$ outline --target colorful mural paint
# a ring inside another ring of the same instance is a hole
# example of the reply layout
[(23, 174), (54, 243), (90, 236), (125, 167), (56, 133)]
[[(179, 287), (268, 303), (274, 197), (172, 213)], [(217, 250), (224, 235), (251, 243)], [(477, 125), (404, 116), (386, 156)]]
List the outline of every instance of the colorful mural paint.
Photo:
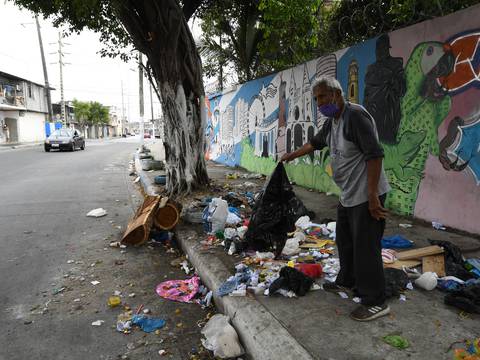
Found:
[[(322, 75), (335, 76), (343, 86), (346, 100), (363, 104), (375, 119), (380, 139), (385, 150), (384, 167), (392, 187), (387, 199), (387, 206), (398, 213), (418, 216), (428, 220), (439, 220), (450, 226), (480, 234), (480, 224), (474, 215), (460, 217), (454, 210), (469, 204), (471, 214), (480, 214), (480, 31), (472, 20), (480, 16), (480, 4), (446, 17), (436, 19), (372, 39), (275, 74), (240, 85), (235, 90), (211, 96), (207, 101), (208, 121), (206, 128), (206, 158), (232, 166), (241, 166), (251, 171), (270, 174), (281, 156), (300, 147), (318, 132), (325, 120), (317, 111), (312, 94), (312, 83)], [(330, 159), (327, 148), (287, 164), (286, 169), (291, 180), (303, 186), (334, 194), (339, 192), (331, 177)], [(461, 186), (470, 193), (458, 196)], [(428, 196), (436, 196), (430, 209)], [(433, 30), (440, 27), (444, 30), (440, 33)], [(400, 41), (408, 35), (408, 41)]]

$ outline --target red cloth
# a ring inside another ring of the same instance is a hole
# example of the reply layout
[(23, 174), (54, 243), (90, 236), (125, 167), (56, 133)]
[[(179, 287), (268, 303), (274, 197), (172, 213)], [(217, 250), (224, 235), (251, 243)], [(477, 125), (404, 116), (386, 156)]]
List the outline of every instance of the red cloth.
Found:
[(303, 263), (299, 263), (295, 265), (295, 268), (300, 271), (304, 274), (314, 279), (319, 278), (322, 274), (323, 270), (321, 264), (317, 263), (313, 264)]

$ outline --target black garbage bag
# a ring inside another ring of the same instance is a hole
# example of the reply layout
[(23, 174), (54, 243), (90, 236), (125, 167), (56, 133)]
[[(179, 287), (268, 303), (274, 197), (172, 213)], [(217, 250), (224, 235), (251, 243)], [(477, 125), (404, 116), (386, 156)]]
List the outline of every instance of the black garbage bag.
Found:
[(248, 229), (245, 235), (245, 238), (252, 249), (259, 251), (263, 251), (274, 250), (276, 255), (280, 255), (287, 239), (287, 233), (295, 230), (295, 223), (298, 218), (308, 214), (308, 211), (300, 200), (296, 197), (285, 170), (283, 163), (279, 163), (265, 185), (263, 191), (258, 198), (254, 206)]
[(269, 293), (272, 295), (280, 289), (284, 289), (293, 291), (297, 296), (304, 296), (310, 289), (313, 284), (313, 280), (301, 272), (291, 267), (286, 266), (281, 269), (279, 275), (281, 276), (272, 283), (269, 288)]
[(409, 279), (406, 273), (402, 270), (391, 268), (384, 268), (385, 286), (385, 295), (387, 299), (393, 297), (397, 297), (406, 289), (408, 282), (409, 284)]
[(476, 313), (480, 314), (480, 285), (472, 285), (453, 292), (448, 294), (447, 294), (444, 299), (445, 304), (455, 307), (469, 313)]
[(475, 277), (472, 273), (467, 270), (464, 265), (464, 259), (462, 255), (461, 251), (458, 246), (455, 245), (448, 241), (435, 240), (429, 239), (430, 244), (439, 246), (443, 248), (445, 253), (445, 270), (447, 276), (454, 276), (462, 280), (466, 281)]

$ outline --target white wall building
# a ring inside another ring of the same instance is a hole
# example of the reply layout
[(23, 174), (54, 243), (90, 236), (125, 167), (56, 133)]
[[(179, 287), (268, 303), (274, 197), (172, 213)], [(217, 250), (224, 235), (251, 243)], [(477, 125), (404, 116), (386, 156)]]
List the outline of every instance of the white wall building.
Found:
[(46, 96), (46, 90), (44, 86), (16, 76), (0, 71), (0, 144), (10, 143), (35, 142), (39, 142), (45, 140), (45, 125), (48, 115)]

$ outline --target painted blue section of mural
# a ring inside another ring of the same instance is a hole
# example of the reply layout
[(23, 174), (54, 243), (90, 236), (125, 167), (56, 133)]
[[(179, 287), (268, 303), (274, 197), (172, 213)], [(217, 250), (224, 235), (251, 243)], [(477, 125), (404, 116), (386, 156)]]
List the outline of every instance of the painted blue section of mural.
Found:
[(460, 127), (461, 131), (461, 140), (457, 146), (454, 151), (460, 159), (467, 163), (472, 173), (475, 178), (477, 185), (480, 185), (480, 119), (475, 122), (475, 123)]
[(359, 71), (358, 75), (359, 83), (358, 81), (359, 89), (359, 103), (363, 105), (364, 95), (365, 81), (364, 81), (367, 69), (369, 65), (375, 62), (376, 37), (374, 38), (353, 46), (346, 51), (337, 62), (337, 78), (345, 92), (348, 90), (348, 78), (349, 74), (348, 72), (350, 63), (354, 60), (357, 62)]
[(267, 86), (275, 76), (277, 74), (274, 74), (258, 79), (242, 84), (240, 88), (230, 102), (229, 105), (234, 106), (239, 99), (243, 98), (246, 103), (250, 106), (253, 101), (253, 96), (259, 93), (263, 86)]

